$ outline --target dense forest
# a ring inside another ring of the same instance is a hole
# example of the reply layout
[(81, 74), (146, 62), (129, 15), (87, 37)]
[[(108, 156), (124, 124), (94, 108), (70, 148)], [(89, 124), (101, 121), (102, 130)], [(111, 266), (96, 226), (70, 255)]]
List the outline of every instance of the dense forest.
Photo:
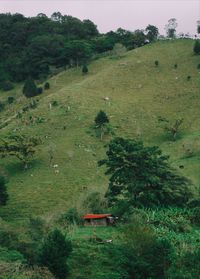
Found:
[(152, 41), (156, 39), (158, 35), (158, 30), (155, 26), (149, 25), (146, 29), (146, 31), (138, 30), (131, 32), (120, 28), (115, 32), (112, 31), (105, 34), (100, 34), (95, 24), (89, 20), (82, 21), (77, 18), (68, 15), (64, 15), (55, 11), (49, 19), (45, 14), (39, 14), (35, 17), (26, 17), (21, 14), (0, 14), (0, 77), (1, 87), (6, 90), (12, 85), (8, 82), (18, 82), (23, 81), (30, 76), (35, 79), (42, 79), (47, 77), (50, 73), (54, 73), (56, 68), (63, 67), (70, 67), (88, 63), (91, 58), (100, 53), (112, 50), (116, 43), (120, 43), (129, 49), (144, 45), (148, 41)]

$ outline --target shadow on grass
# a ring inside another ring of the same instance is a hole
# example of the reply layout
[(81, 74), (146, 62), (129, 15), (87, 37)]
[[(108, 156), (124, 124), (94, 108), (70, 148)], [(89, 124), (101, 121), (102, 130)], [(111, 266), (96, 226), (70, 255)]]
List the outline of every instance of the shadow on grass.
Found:
[(7, 172), (9, 177), (14, 177), (18, 175), (18, 174), (24, 172), (22, 173), (28, 172), (33, 169), (35, 168), (39, 168), (42, 164), (40, 160), (34, 159), (36, 160), (32, 160), (29, 164), (28, 167), (29, 168), (25, 170), (23, 164), (20, 162), (10, 162), (5, 166), (6, 172)]

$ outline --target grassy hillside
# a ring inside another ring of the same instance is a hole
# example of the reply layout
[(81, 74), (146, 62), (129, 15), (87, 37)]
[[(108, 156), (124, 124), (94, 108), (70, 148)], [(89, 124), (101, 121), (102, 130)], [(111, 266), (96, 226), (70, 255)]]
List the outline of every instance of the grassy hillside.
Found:
[[(22, 118), (15, 118), (16, 113), (29, 102), (22, 94), (20, 85), (13, 91), (0, 94), (0, 100), (6, 100), (8, 96), (15, 96), (16, 101), (0, 113), (0, 123), (7, 121), (9, 124), (0, 130), (2, 137), (11, 132), (19, 131), (24, 134), (41, 136), (43, 143), (38, 149), (36, 157), (28, 171), (23, 171), (18, 161), (13, 158), (0, 160), (0, 168), (9, 178), (8, 188), (10, 199), (7, 206), (0, 209), (0, 215), (8, 220), (15, 221), (23, 219), (32, 215), (40, 215), (51, 216), (78, 204), (88, 192), (96, 190), (103, 192), (106, 190), (108, 181), (103, 170), (97, 167), (97, 161), (105, 157), (105, 143), (110, 139), (106, 139), (102, 142), (92, 134), (91, 126), (98, 111), (102, 109), (108, 114), (118, 136), (144, 139), (145, 145), (159, 145), (164, 152), (170, 155), (171, 164), (185, 175), (191, 179), (196, 187), (200, 186), (200, 105), (200, 73), (196, 66), (200, 63), (199, 56), (193, 56), (193, 40), (178, 40), (176, 41), (163, 41), (127, 52), (124, 57), (119, 59), (103, 58), (93, 62), (89, 67), (89, 75), (82, 76), (81, 69), (73, 69), (62, 72), (49, 80), (51, 88), (36, 99), (39, 100), (37, 108), (24, 113)], [(180, 117), (184, 119), (180, 136), (176, 142), (170, 141), (163, 129), (159, 125), (157, 120), (159, 116), (164, 117), (173, 122)], [(58, 164), (59, 173), (55, 174), (55, 170), (50, 164), (50, 153), (53, 153), (53, 164)], [(30, 116), (42, 118), (42, 123), (29, 123)], [(48, 104), (56, 100), (58, 105), (50, 108)], [(187, 149), (193, 150), (192, 156), (187, 156)], [(159, 66), (155, 67), (154, 60), (159, 60)], [(105, 101), (103, 97), (109, 97), (109, 101)], [(187, 81), (187, 76), (191, 76), (191, 80)], [(177, 69), (174, 68), (174, 63), (178, 65)], [(179, 165), (185, 166), (180, 170)]]

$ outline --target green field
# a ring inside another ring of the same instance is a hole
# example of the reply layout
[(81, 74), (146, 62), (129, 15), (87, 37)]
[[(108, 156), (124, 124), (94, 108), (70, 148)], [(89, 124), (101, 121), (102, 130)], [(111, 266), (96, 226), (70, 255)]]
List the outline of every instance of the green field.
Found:
[[(97, 161), (105, 157), (105, 145), (109, 140), (109, 136), (102, 141), (94, 136), (92, 126), (96, 115), (101, 108), (107, 113), (117, 136), (142, 139), (146, 145), (158, 145), (164, 153), (170, 155), (170, 161), (174, 167), (193, 181), (194, 187), (200, 187), (200, 73), (196, 66), (200, 63), (200, 57), (193, 55), (193, 40), (182, 40), (162, 41), (127, 52), (122, 58), (114, 58), (108, 57), (93, 61), (89, 66), (89, 75), (82, 75), (80, 68), (67, 70), (49, 79), (51, 88), (35, 99), (39, 100), (37, 108), (24, 113), (22, 118), (16, 118), (16, 113), (30, 101), (22, 95), (22, 85), (17, 85), (13, 91), (0, 93), (0, 101), (6, 100), (8, 96), (14, 96), (17, 100), (0, 113), (0, 121), (1, 125), (6, 122), (9, 124), (0, 130), (1, 137), (16, 131), (23, 134), (40, 136), (44, 142), (39, 148), (31, 167), (28, 171), (23, 171), (19, 162), (13, 158), (0, 159), (0, 171), (9, 177), (8, 189), (9, 195), (9, 201), (6, 206), (0, 208), (0, 216), (14, 224), (33, 216), (39, 215), (51, 218), (73, 206), (79, 207), (83, 198), (92, 191), (98, 191), (104, 193), (108, 184), (108, 178), (104, 176), (104, 170), (97, 167)], [(175, 142), (171, 141), (157, 121), (158, 116), (167, 118), (172, 122), (180, 118), (184, 119), (180, 135)], [(55, 170), (50, 164), (50, 152), (53, 152), (53, 164), (58, 164), (59, 173), (55, 174)], [(29, 123), (30, 116), (43, 118), (42, 123)], [(50, 108), (48, 104), (53, 101), (57, 101), (58, 105)], [(154, 60), (159, 60), (159, 66), (155, 67)], [(192, 150), (192, 154), (188, 157), (187, 150)], [(109, 97), (109, 101), (105, 101), (104, 97)], [(174, 63), (178, 65), (177, 69), (174, 68)], [(187, 76), (191, 76), (191, 80), (187, 80)], [(180, 170), (179, 165), (185, 166)]]

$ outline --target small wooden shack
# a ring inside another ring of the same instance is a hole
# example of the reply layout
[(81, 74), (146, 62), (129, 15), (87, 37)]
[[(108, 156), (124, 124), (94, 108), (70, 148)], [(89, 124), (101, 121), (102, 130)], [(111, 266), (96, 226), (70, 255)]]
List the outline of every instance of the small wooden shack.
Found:
[(83, 217), (84, 221), (84, 225), (87, 226), (104, 226), (113, 225), (115, 220), (115, 219), (112, 214), (88, 214), (84, 216)]

